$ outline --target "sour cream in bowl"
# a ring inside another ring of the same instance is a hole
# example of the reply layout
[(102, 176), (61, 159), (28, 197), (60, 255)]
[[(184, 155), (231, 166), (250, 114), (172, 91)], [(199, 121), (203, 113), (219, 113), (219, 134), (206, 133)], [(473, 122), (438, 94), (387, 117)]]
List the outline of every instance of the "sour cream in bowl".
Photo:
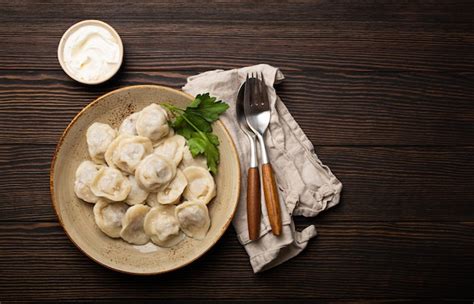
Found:
[(123, 45), (120, 37), (116, 31), (109, 25), (101, 21), (95, 20), (85, 20), (73, 25), (65, 32), (60, 41), (58, 48), (58, 59), (62, 68), (71, 78), (82, 83), (89, 84), (98, 84), (106, 81), (112, 77), (119, 69), (123, 60)]

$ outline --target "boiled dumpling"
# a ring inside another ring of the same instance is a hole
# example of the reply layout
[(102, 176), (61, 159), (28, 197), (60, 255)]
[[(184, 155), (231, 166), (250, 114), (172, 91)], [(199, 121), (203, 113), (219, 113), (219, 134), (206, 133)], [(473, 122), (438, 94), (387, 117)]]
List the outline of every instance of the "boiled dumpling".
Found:
[(83, 200), (90, 203), (96, 203), (99, 198), (95, 195), (94, 195), (90, 187), (93, 180), (99, 171), (103, 167), (100, 165), (98, 165), (90, 161), (83, 161), (77, 169), (75, 174), (74, 191), (77, 196), (78, 197)]
[(179, 223), (181, 228), (186, 235), (193, 238), (200, 240), (204, 239), (210, 226), (210, 219), (208, 209), (206, 205), (202, 203), (198, 202), (191, 201), (187, 201), (177, 206), (175, 212), (176, 217)]
[(183, 153), (186, 142), (185, 138), (180, 135), (175, 135), (165, 139), (154, 149), (154, 153), (158, 155), (164, 156), (168, 158), (173, 160), (176, 165), (180, 163), (183, 157)]
[(171, 204), (175, 204), (179, 203), (179, 198), (180, 200), (182, 194), (188, 183), (182, 171), (178, 169), (176, 171), (176, 175), (172, 181), (163, 189), (158, 192), (156, 197), (157, 202), (164, 205)]
[(181, 163), (180, 162), (179, 167), (182, 171), (183, 170), (188, 167), (193, 166), (201, 167), (205, 169), (208, 169), (207, 162), (207, 160), (201, 155), (194, 157), (192, 155), (190, 151), (188, 146), (185, 146), (183, 150), (183, 157)]
[(92, 160), (98, 163), (104, 163), (104, 155), (109, 145), (114, 139), (118, 133), (114, 129), (107, 124), (95, 122), (88, 129), (86, 133), (86, 139), (88, 146), (88, 150)]
[(158, 146), (164, 141), (175, 135), (175, 132), (173, 128), (170, 128), (168, 134), (157, 141), (153, 142), (153, 146), (154, 148)]
[(135, 173), (135, 177), (139, 185), (144, 189), (150, 192), (156, 191), (164, 187), (175, 177), (176, 173), (176, 167), (174, 163), (170, 160), (164, 157), (154, 154), (150, 154), (142, 160), (136, 169)]
[(140, 204), (144, 203), (147, 198), (149, 194), (146, 190), (142, 189), (137, 183), (135, 177), (131, 175), (127, 177), (129, 181), (131, 186), (131, 190), (125, 201), (127, 204), (132, 205)]
[(153, 149), (151, 141), (148, 138), (140, 136), (133, 136), (131, 137), (125, 137), (120, 140), (117, 145), (115, 149), (112, 153), (112, 161), (115, 166), (125, 172), (130, 174), (134, 174), (136, 168), (142, 159), (149, 154), (153, 152)]
[(139, 114), (136, 123), (136, 128), (138, 135), (142, 136), (147, 137), (153, 142), (155, 142), (166, 136), (169, 132), (170, 128), (168, 124), (168, 113), (164, 108), (159, 105), (155, 104), (151, 104), (143, 109)]
[(149, 241), (149, 237), (145, 234), (144, 227), (144, 220), (146, 215), (149, 211), (150, 207), (143, 205), (136, 205), (129, 208), (125, 214), (122, 220), (122, 229), (120, 232), (120, 237), (129, 243), (139, 245), (145, 244)]
[(199, 202), (206, 204), (216, 195), (216, 188), (214, 180), (212, 176), (209, 171), (200, 167), (192, 166), (182, 170), (187, 180), (188, 184), (184, 191), (183, 196), (188, 200)]
[(119, 144), (122, 139), (132, 137), (128, 135), (124, 135), (120, 134), (110, 143), (104, 155), (105, 162), (106, 162), (108, 166), (113, 168), (117, 168), (114, 163), (113, 160), (113, 155), (115, 151), (116, 151)]
[(144, 224), (144, 228), (146, 233), (150, 238), (152, 242), (159, 246), (166, 247), (170, 247), (174, 246), (180, 242), (184, 239), (184, 234), (180, 230), (180, 226), (178, 221), (175, 215), (175, 205), (169, 205), (167, 206), (160, 206), (152, 208), (150, 212), (146, 215)]
[(175, 178), (163, 189), (157, 193), (157, 202), (161, 204), (174, 204), (178, 203), (181, 196), (184, 190), (187, 185), (187, 181), (184, 175), (181, 170), (177, 170)]
[(128, 205), (127, 205), (122, 202), (108, 202), (104, 199), (100, 199), (94, 206), (93, 210), (95, 222), (102, 232), (111, 237), (116, 238), (120, 237), (120, 232), (122, 228), (122, 219), (128, 209)]
[(93, 180), (91, 184), (91, 189), (94, 194), (99, 197), (104, 197), (112, 201), (122, 201), (126, 199), (131, 190), (131, 185), (127, 178), (118, 170), (113, 168), (107, 167), (102, 167), (99, 171)]
[(148, 205), (152, 207), (161, 206), (157, 199), (157, 192), (150, 192), (145, 202)]
[(138, 135), (136, 128), (136, 122), (138, 118), (140, 112), (136, 112), (126, 117), (120, 126), (119, 130), (119, 134), (124, 135), (134, 136)]

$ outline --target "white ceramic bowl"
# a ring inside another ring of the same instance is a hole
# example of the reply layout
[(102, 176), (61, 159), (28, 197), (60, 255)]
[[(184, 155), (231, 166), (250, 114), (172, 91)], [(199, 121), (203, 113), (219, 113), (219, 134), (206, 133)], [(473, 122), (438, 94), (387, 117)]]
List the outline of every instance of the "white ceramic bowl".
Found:
[[(77, 81), (82, 83), (91, 85), (103, 83), (113, 77), (121, 67), (123, 60), (123, 56), (124, 52), (123, 45), (122, 41), (119, 35), (112, 26), (104, 22), (97, 20), (85, 20), (77, 23), (71, 26), (63, 35), (61, 39), (59, 44), (57, 53), (59, 62), (61, 66), (65, 73), (73, 79)], [(92, 81), (86, 81), (78, 77), (74, 72), (70, 70), (64, 59), (64, 50), (66, 42), (71, 35), (80, 28), (89, 25), (97, 26), (107, 30), (115, 39), (119, 47), (119, 63), (115, 66), (113, 71), (96, 80)]]

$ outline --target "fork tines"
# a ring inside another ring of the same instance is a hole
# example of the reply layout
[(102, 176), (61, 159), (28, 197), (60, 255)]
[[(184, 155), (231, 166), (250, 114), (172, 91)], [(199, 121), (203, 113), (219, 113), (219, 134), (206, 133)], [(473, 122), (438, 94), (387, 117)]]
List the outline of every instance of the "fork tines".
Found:
[(266, 91), (266, 85), (264, 77), (262, 72), (258, 73), (254, 72), (247, 74), (245, 85), (244, 102), (244, 106), (247, 102), (251, 111), (259, 112), (269, 110), (269, 104), (268, 95)]

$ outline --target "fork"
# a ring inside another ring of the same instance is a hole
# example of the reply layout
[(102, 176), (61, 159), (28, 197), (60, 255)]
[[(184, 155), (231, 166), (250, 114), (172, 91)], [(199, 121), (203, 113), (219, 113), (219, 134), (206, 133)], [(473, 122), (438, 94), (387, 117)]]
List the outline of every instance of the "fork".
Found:
[(262, 72), (259, 79), (257, 73), (252, 73), (250, 79), (248, 74), (245, 82), (244, 99), (244, 111), (247, 123), (249, 127), (253, 132), (257, 138), (260, 145), (262, 170), (262, 181), (266, 206), (269, 219), (273, 234), (277, 236), (281, 234), (282, 229), (280, 203), (272, 167), (269, 161), (264, 141), (264, 135), (269, 125), (271, 114), (266, 85)]
[(247, 179), (247, 219), (249, 235), (249, 240), (255, 240), (259, 237), (261, 218), (261, 203), (260, 180), (258, 166), (256, 144), (256, 137), (249, 128), (245, 119), (244, 106), (244, 91), (245, 87), (243, 84), (239, 90), (236, 102), (236, 114), (240, 129), (248, 137), (250, 145), (250, 160)]

